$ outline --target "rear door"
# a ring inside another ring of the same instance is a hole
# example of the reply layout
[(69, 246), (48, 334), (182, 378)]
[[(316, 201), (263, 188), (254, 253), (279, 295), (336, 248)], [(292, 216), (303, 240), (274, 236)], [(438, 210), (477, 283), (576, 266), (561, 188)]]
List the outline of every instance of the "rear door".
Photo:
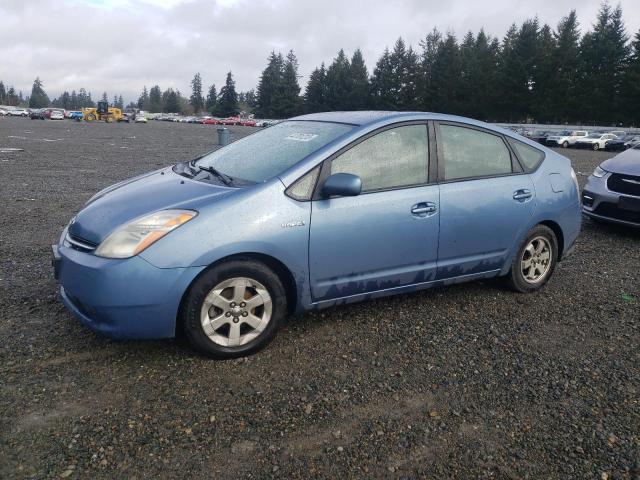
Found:
[(512, 247), (527, 226), (535, 205), (535, 191), (533, 183), (528, 174), (524, 173), (514, 154), (501, 135), (491, 131), (464, 124), (440, 122), (437, 126), (438, 176), (440, 187), (440, 233), (437, 278), (442, 279), (494, 271), (502, 268)]
[(319, 198), (313, 201), (310, 231), (309, 260), (311, 290), (314, 301), (321, 301), (390, 289), (433, 280), (436, 273), (439, 221), (439, 191), (433, 171), (433, 183), (429, 182), (429, 151), (427, 123), (417, 123), (390, 127), (374, 133), (327, 162), (324, 174), (347, 173), (358, 175), (362, 179), (363, 189), (359, 196), (347, 197)]

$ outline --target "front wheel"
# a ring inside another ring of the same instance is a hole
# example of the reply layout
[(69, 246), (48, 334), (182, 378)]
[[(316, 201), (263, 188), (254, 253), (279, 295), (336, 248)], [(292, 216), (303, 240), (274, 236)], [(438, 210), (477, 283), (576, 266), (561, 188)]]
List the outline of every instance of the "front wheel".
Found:
[(214, 358), (233, 358), (252, 354), (263, 348), (273, 339), (284, 320), (287, 311), (285, 290), (278, 276), (264, 264), (251, 260), (236, 260), (213, 267), (194, 282), (186, 295), (181, 311), (181, 318), (187, 338), (196, 349)]
[(543, 225), (537, 225), (527, 235), (513, 261), (508, 278), (511, 288), (522, 293), (528, 293), (539, 289), (547, 283), (554, 271), (558, 256), (558, 245), (555, 233), (549, 228)]
[(569, 146), (569, 145), (568, 141), (564, 141), (562, 144), (563, 149), (564, 148), (568, 148)]
[(598, 151), (600, 147), (598, 143), (596, 143), (598, 142), (594, 143), (592, 148), (594, 151)]

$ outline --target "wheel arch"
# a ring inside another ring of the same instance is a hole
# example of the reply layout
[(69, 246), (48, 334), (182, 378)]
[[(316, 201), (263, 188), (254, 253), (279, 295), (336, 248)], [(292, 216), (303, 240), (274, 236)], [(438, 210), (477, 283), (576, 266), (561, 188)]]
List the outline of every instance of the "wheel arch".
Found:
[(555, 234), (558, 245), (558, 261), (562, 260), (562, 256), (564, 251), (565, 243), (564, 234), (559, 224), (554, 221), (550, 220), (546, 220), (539, 222), (539, 225), (543, 225), (551, 229)]
[(287, 310), (290, 315), (296, 310), (298, 301), (297, 284), (294, 276), (288, 267), (280, 260), (270, 255), (254, 252), (246, 252), (228, 255), (215, 261), (202, 270), (198, 275), (194, 277), (185, 290), (182, 295), (177, 313), (175, 330), (177, 335), (181, 330), (180, 325), (184, 303), (186, 297), (193, 284), (203, 275), (212, 269), (219, 265), (229, 261), (256, 261), (262, 263), (272, 270), (278, 277), (282, 283), (286, 293)]

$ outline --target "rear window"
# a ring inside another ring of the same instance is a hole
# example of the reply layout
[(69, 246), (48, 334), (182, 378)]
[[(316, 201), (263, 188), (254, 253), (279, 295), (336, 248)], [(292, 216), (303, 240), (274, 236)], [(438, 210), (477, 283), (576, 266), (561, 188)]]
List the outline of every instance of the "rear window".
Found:
[(232, 177), (252, 182), (263, 182), (280, 174), (300, 161), (353, 129), (353, 125), (324, 122), (304, 121), (285, 121), (238, 140), (228, 145), (208, 154), (197, 161), (196, 166), (212, 167), (221, 172)]
[(543, 152), (531, 146), (517, 140), (508, 137), (508, 141), (517, 154), (522, 163), (526, 171), (530, 172), (536, 169), (541, 163), (545, 156)]

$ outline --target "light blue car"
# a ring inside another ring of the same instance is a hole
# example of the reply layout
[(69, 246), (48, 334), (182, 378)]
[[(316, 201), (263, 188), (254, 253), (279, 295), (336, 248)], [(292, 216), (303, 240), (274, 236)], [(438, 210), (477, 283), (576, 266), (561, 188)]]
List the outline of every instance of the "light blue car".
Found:
[(116, 338), (171, 338), (180, 327), (196, 349), (218, 358), (235, 357), (252, 353), (269, 343), (288, 314), (475, 279), (504, 276), (516, 291), (533, 292), (547, 283), (557, 263), (570, 251), (580, 231), (581, 211), (577, 181), (568, 159), (515, 133), (466, 118), (427, 113), (374, 112), (334, 112), (300, 116), (259, 131), (190, 162), (182, 163), (121, 182), (96, 194), (72, 220), (53, 249), (55, 269), (63, 302), (86, 326)]

